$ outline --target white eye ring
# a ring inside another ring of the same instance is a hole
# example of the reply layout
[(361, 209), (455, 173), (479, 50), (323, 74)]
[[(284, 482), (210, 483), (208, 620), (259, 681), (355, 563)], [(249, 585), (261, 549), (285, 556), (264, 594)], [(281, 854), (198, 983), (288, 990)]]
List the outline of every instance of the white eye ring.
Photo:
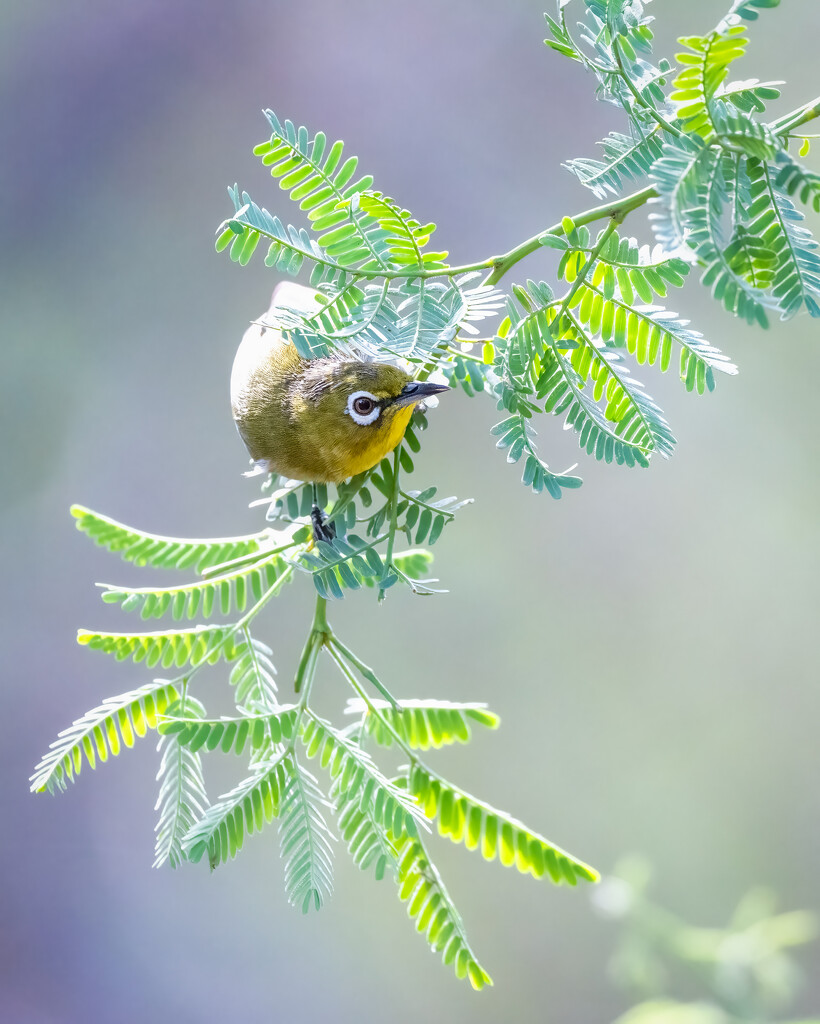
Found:
[[(381, 409), (378, 398), (367, 391), (356, 391), (351, 394), (348, 399), (345, 411), (358, 425), (369, 425), (375, 422), (380, 415)], [(359, 403), (366, 405), (367, 401), (373, 404), (368, 412), (364, 413), (357, 411), (356, 404)]]

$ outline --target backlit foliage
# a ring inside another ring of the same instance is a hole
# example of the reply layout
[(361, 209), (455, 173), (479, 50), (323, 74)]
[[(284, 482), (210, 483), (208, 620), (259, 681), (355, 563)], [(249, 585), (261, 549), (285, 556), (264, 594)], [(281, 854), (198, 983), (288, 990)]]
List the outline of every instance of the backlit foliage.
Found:
[[(556, 222), (504, 254), (454, 267), (434, 237), (435, 227), (374, 186), (342, 144), (266, 111), (268, 137), (253, 150), (305, 221), (293, 227), (236, 186), (228, 189), (233, 209), (218, 230), (216, 248), (244, 266), (256, 255), (278, 273), (306, 276), (318, 299), (318, 311), (278, 308), (272, 322), (305, 358), (332, 353), (403, 362), (420, 381), (432, 377), (496, 404), (495, 446), (520, 470), (525, 488), (559, 498), (582, 483), (578, 476), (550, 469), (536, 446), (536, 421), (547, 438), (552, 415), (573, 432), (586, 455), (624, 467), (643, 467), (675, 451), (673, 429), (640, 378), (649, 369), (675, 372), (688, 392), (707, 393), (736, 366), (667, 304), (693, 268), (726, 311), (765, 328), (770, 316), (820, 315), (820, 256), (801, 207), (820, 209), (820, 179), (790, 153), (793, 130), (820, 113), (819, 103), (774, 120), (766, 115), (780, 83), (728, 80), (749, 44), (745, 25), (779, 0), (737, 0), (711, 33), (684, 38), (677, 58), (653, 60), (651, 20), (640, 0), (559, 0), (546, 45), (596, 77), (598, 98), (617, 107), (622, 122), (604, 138), (598, 158), (574, 158), (565, 165), (602, 205)], [(214, 868), (236, 857), (250, 838), (278, 818), (287, 898), (301, 910), (319, 909), (332, 894), (334, 857), (346, 847), (357, 867), (393, 881), (410, 917), (433, 951), (477, 989), (492, 983), (467, 940), (464, 924), (426, 847), (430, 831), (536, 879), (572, 886), (598, 879), (594, 869), (507, 813), (493, 807), (437, 773), (421, 755), (499, 724), (484, 704), (431, 698), (396, 700), (377, 674), (341, 641), (327, 621), (328, 603), (370, 588), (381, 601), (393, 586), (426, 596), (441, 591), (431, 573), (432, 549), (469, 502), (429, 485), (409, 486), (427, 419), (418, 409), (400, 446), (376, 467), (332, 489), (320, 484), (315, 492), (333, 530), (314, 542), (309, 519), (315, 489), (302, 481), (271, 479), (263, 484), (266, 528), (244, 537), (193, 540), (154, 536), (75, 505), (76, 525), (95, 542), (137, 566), (189, 571), (191, 581), (136, 588), (102, 584), (102, 600), (166, 628), (117, 632), (82, 629), (77, 640), (93, 650), (172, 675), (103, 702), (61, 733), (32, 775), (32, 790), (61, 790), (81, 772), (156, 731), (161, 755), (155, 864), (206, 861)], [(315, 593), (315, 613), (299, 663), (280, 697), (272, 651), (256, 634), (260, 610), (307, 576)], [(351, 697), (344, 726), (319, 716), (309, 700), (319, 658), (328, 658)], [(207, 753), (242, 759), (246, 777), (216, 798), (206, 794), (202, 762)], [(549, 249), (557, 262), (554, 282), (523, 279), (501, 291), (497, 286), (524, 257)], [(231, 715), (216, 718), (205, 710), (202, 668), (220, 674), (236, 705)], [(640, 241), (621, 228), (625, 219), (650, 201), (654, 244)], [(405, 761), (394, 776), (378, 766), (386, 746)]]

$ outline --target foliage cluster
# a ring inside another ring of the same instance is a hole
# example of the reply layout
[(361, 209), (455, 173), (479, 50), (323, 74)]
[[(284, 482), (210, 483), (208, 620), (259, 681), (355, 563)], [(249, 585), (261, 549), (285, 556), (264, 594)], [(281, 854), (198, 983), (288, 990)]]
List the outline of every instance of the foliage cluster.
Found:
[[(234, 210), (217, 232), (217, 249), (244, 265), (261, 249), (267, 266), (289, 275), (306, 272), (321, 305), (315, 313), (280, 307), (267, 325), (280, 329), (306, 359), (331, 353), (402, 362), (421, 380), (435, 374), (471, 396), (488, 396), (502, 416), (492, 431), (508, 462), (520, 465), (525, 487), (557, 497), (581, 484), (579, 477), (550, 469), (535, 446), (535, 418), (557, 415), (589, 456), (628, 467), (646, 467), (654, 454), (669, 457), (676, 441), (662, 411), (633, 374), (632, 363), (665, 371), (674, 366), (688, 392), (712, 391), (718, 375), (737, 372), (732, 362), (664, 303), (693, 269), (728, 312), (765, 327), (770, 316), (820, 315), (820, 258), (800, 205), (820, 207), (820, 180), (789, 153), (795, 130), (820, 112), (819, 102), (772, 121), (765, 114), (779, 83), (727, 80), (747, 45), (746, 24), (779, 0), (737, 0), (713, 32), (684, 39), (676, 61), (652, 61), (652, 23), (639, 0), (559, 0), (546, 45), (595, 75), (599, 98), (618, 107), (626, 125), (603, 140), (601, 159), (575, 158), (565, 165), (602, 203), (539, 232), (505, 254), (454, 267), (431, 241), (435, 230), (378, 190), (340, 143), (266, 112), (270, 136), (254, 150), (291, 201), (307, 216), (307, 228), (288, 225), (235, 186), (229, 190)], [(76, 506), (77, 524), (92, 540), (140, 566), (193, 570), (199, 578), (184, 584), (136, 589), (103, 585), (102, 599), (148, 619), (170, 618), (175, 624), (159, 631), (114, 633), (80, 630), (80, 644), (175, 674), (105, 701), (62, 732), (31, 778), (34, 791), (56, 790), (150, 731), (159, 731), (161, 758), (155, 864), (207, 860), (212, 868), (236, 856), (247, 838), (278, 818), (288, 899), (303, 910), (320, 907), (332, 890), (333, 847), (330, 817), (358, 867), (395, 879), (400, 899), (431, 947), (478, 989), (490, 982), (466, 938), (463, 923), (426, 848), (430, 823), (455, 843), (555, 884), (597, 880), (596, 871), (522, 823), (440, 776), (419, 755), (431, 747), (467, 742), (472, 728), (495, 728), (499, 721), (483, 704), (395, 699), (376, 673), (341, 641), (327, 621), (327, 602), (370, 587), (382, 598), (397, 583), (422, 596), (435, 593), (430, 549), (467, 502), (407, 484), (427, 421), (420, 412), (391, 459), (318, 497), (335, 529), (335, 539), (313, 541), (309, 524), (314, 490), (305, 482), (277, 479), (266, 483), (267, 526), (253, 536), (193, 541), (153, 536)], [(271, 650), (257, 635), (257, 615), (293, 578), (311, 579), (317, 607), (287, 701), (280, 701)], [(324, 654), (353, 692), (350, 724), (333, 724), (316, 714), (309, 700), (318, 661)], [(240, 784), (211, 803), (204, 784), (201, 754), (215, 750), (247, 759), (247, 775)], [(200, 668), (223, 664), (237, 706), (233, 717), (211, 718), (194, 690)], [(526, 279), (502, 293), (496, 285), (527, 255), (545, 248), (556, 251), (558, 286)], [(651, 201), (652, 248), (621, 232), (626, 216)], [(373, 757), (381, 746), (399, 748), (407, 762), (396, 777), (385, 776)], [(480, 338), (478, 326), (501, 310), (502, 319), (492, 335)], [(646, 179), (641, 190), (624, 196), (624, 183)], [(583, 16), (575, 31), (566, 20), (571, 6)], [(312, 759), (325, 774), (324, 786), (307, 764)]]

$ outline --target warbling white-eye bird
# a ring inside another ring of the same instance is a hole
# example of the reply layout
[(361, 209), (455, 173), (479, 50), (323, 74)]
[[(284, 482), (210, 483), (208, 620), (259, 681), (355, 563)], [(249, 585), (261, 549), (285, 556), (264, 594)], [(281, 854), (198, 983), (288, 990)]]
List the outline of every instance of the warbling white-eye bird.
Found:
[[(231, 403), (235, 423), (253, 461), (265, 471), (313, 483), (338, 483), (373, 467), (400, 443), (415, 405), (423, 399), (448, 389), (448, 385), (416, 381), (397, 365), (356, 360), (334, 355), (308, 360), (302, 357), (276, 326), (264, 327), (264, 321), (276, 322), (277, 307), (286, 306), (310, 313), (317, 307), (311, 290), (291, 283), (277, 285), (269, 312), (246, 331), (235, 356), (231, 378)], [(322, 514), (314, 502), (314, 535), (326, 540), (333, 534), (324, 527)]]

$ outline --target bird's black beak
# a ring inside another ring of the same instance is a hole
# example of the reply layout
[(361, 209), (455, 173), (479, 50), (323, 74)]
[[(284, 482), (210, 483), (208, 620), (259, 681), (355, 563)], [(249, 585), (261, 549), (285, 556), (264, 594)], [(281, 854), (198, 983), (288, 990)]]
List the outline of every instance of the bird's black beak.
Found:
[(416, 403), (421, 401), (425, 398), (451, 389), (448, 385), (429, 382), (410, 381), (402, 390), (398, 397), (392, 402), (396, 406), (403, 406)]

